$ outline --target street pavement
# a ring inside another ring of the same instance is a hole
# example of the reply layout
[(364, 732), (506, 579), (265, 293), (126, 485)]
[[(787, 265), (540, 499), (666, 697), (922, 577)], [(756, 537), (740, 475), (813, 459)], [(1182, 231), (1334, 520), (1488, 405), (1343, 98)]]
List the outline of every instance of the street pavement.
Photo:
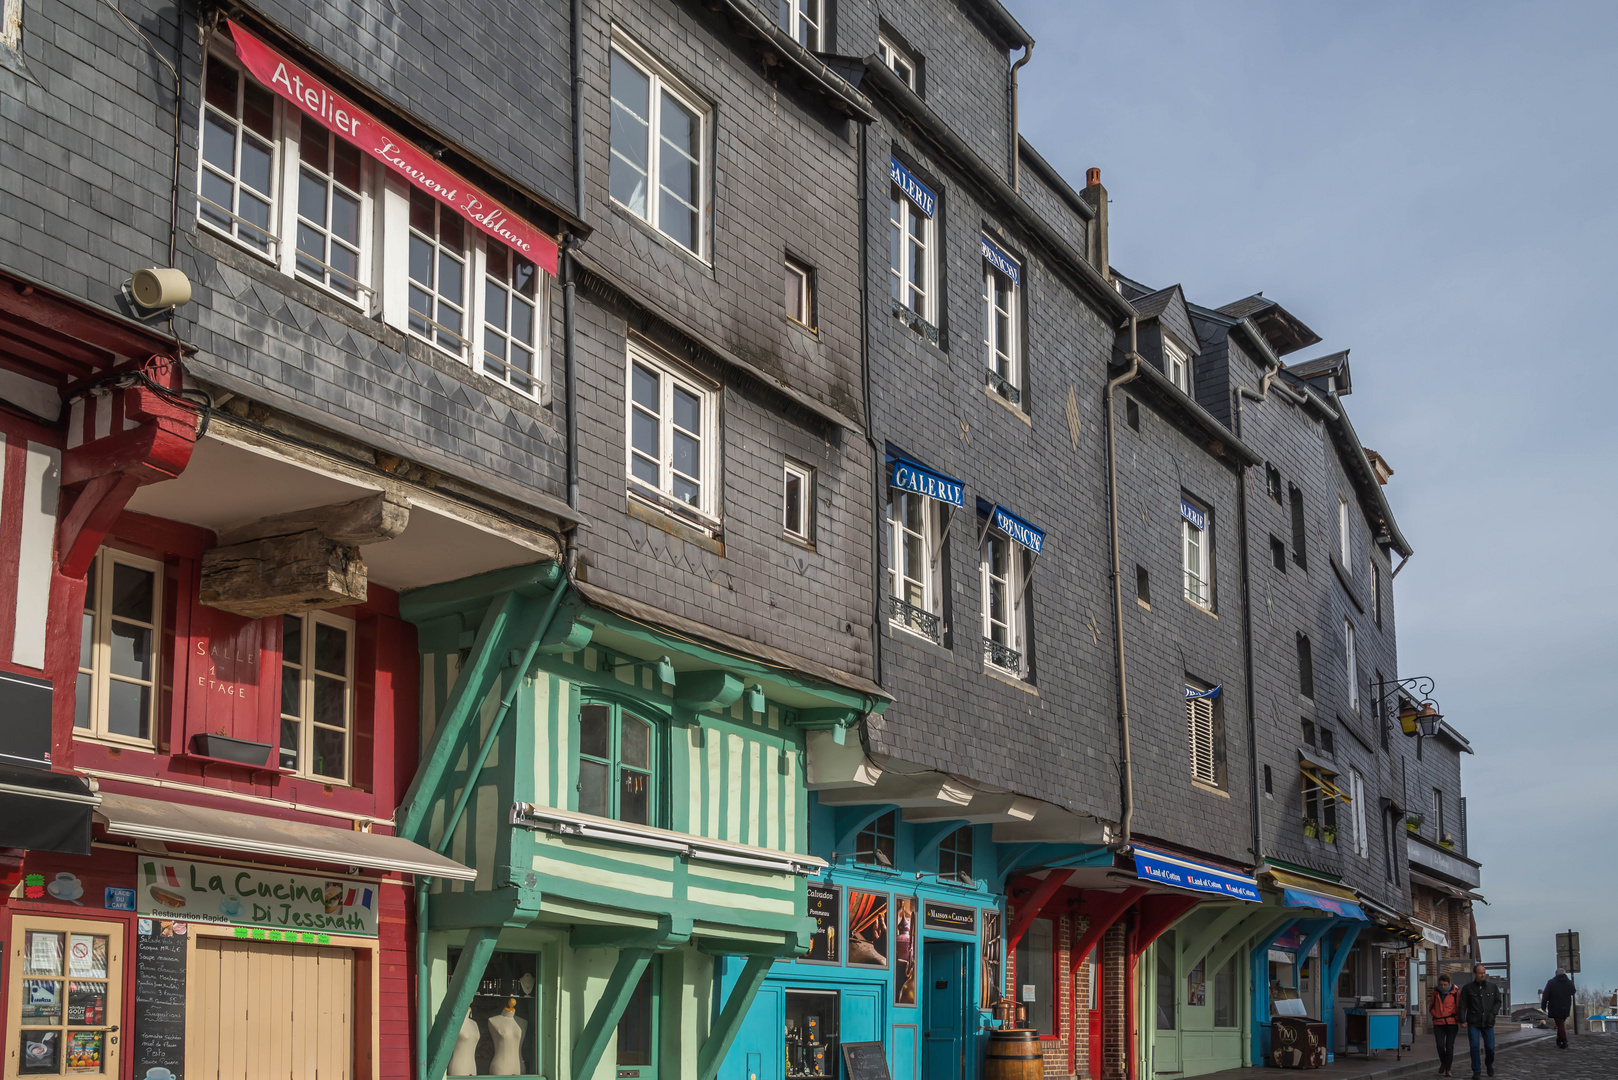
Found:
[[(1495, 1080), (1618, 1080), (1618, 1035), (1584, 1034), (1570, 1039), (1570, 1048), (1565, 1051), (1557, 1049), (1554, 1039), (1538, 1040), (1497, 1055)], [(1470, 1075), (1470, 1057), (1463, 1057), (1458, 1044), (1454, 1076), (1462, 1078)]]

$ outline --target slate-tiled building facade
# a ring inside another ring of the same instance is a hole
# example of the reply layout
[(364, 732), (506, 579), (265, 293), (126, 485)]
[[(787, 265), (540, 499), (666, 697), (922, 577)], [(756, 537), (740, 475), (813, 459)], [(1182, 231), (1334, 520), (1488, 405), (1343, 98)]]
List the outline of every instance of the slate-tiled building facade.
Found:
[[(225, 1072), (286, 1053), (342, 1075), (805, 1079), (836, 1074), (840, 1043), (879, 1041), (895, 1078), (974, 1078), (997, 1028), (1031, 1028), (1047, 1077), (1194, 1074), (1266, 1058), (1271, 1001), (1299, 996), (1345, 1040), (1347, 999), (1394, 1002), (1467, 954), (1478, 865), (1467, 858), (1457, 729), (1418, 742), (1401, 729), (1425, 691), (1398, 681), (1392, 577), (1409, 550), (1383, 491), (1391, 471), (1349, 424), (1347, 353), (1292, 358), (1319, 338), (1262, 294), (1216, 308), (1114, 269), (1099, 172), (1074, 187), (1016, 130), (1017, 74), (1034, 40), (999, 0), (593, 0), (426, 11), (383, 3), (164, 8), (8, 1), (1, 45), (0, 292), (0, 681), (20, 718), (0, 741), (9, 793), (34, 789), (29, 831), (8, 834), (0, 937), (29, 953), (30, 1000), (8, 984), (0, 1024), (9, 1070)], [(185, 1020), (165, 1058), (110, 1031), (142, 1024), (130, 995), (166, 919), (188, 925)], [(221, 992), (256, 964), (315, 981), (314, 1005), (347, 1020), (316, 1040), (310, 1017)], [(299, 919), (263, 917), (235, 891), (206, 901), (211, 866), (305, 882)], [(191, 292), (136, 305), (146, 267), (182, 270)], [(87, 947), (102, 967), (51, 969), (50, 944)], [(103, 996), (50, 1009), (71, 973)]]

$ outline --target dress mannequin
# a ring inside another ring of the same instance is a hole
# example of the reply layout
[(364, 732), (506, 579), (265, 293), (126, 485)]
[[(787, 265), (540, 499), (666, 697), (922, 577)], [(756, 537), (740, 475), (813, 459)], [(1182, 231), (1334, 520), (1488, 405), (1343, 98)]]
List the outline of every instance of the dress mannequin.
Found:
[(461, 1026), (447, 1070), (447, 1076), (477, 1076), (476, 1051), (481, 1038), (481, 1031), (476, 1021), (471, 1017), (469, 1008), (468, 1013)]
[(516, 999), (512, 997), (503, 1011), (487, 1019), (487, 1025), (495, 1047), (489, 1074), (495, 1076), (515, 1076), (523, 1074), (522, 1051), (527, 1022), (515, 1015)]

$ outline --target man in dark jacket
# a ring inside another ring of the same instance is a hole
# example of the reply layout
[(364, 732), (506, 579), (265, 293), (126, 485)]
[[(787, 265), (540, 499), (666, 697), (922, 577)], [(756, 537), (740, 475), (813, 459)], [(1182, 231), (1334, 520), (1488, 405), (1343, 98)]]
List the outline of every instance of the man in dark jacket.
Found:
[(1571, 1012), (1575, 995), (1575, 986), (1562, 967), (1557, 967), (1555, 976), (1546, 984), (1541, 996), (1541, 1006), (1548, 1016), (1555, 1021), (1557, 1032), (1557, 1045), (1564, 1050), (1568, 1048), (1566, 1021)]
[[(1473, 969), (1474, 979), (1462, 988), (1458, 1012), (1461, 1026), (1467, 1029), (1469, 1041), (1474, 1080), (1479, 1080), (1485, 1068), (1489, 1076), (1494, 1076), (1495, 1044), (1494, 1024), (1502, 1006), (1501, 993), (1498, 984), (1489, 980), (1484, 965), (1478, 962)], [(1486, 1052), (1480, 1057), (1480, 1047)]]

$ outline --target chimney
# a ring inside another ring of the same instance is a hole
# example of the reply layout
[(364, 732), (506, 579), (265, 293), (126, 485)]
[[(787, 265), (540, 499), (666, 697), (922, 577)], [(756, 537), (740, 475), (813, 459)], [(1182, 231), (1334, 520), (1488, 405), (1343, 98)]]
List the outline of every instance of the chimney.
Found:
[(1108, 253), (1108, 201), (1106, 189), (1101, 183), (1099, 168), (1093, 167), (1087, 170), (1086, 185), (1079, 196), (1095, 210), (1095, 217), (1089, 224), (1086, 256), (1098, 272), (1109, 281), (1113, 282)]

